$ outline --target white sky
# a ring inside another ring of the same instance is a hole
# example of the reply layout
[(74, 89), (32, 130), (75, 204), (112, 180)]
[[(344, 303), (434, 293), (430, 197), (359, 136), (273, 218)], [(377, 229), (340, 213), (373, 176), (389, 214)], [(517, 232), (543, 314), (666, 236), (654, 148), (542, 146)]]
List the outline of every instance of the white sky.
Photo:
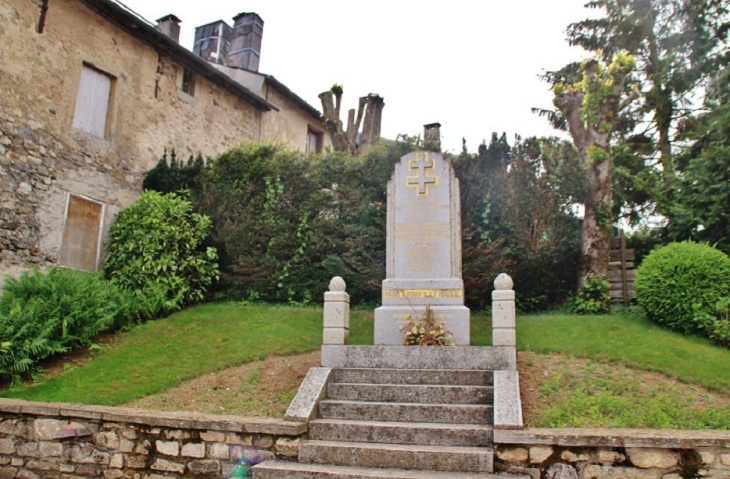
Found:
[(232, 17), (241, 12), (257, 12), (264, 21), (260, 71), (274, 76), (321, 112), (318, 94), (336, 83), (343, 85), (343, 122), (347, 110), (356, 107), (358, 97), (377, 92), (385, 99), (381, 136), (393, 139), (400, 133), (422, 134), (424, 123), (441, 122), (443, 149), (460, 152), (462, 136), (466, 138), (469, 151), (474, 152), (483, 139), (489, 139), (493, 131), (506, 133), (511, 140), (515, 134), (545, 136), (559, 134), (542, 118), (530, 112), (531, 107), (552, 108), (552, 96), (547, 84), (537, 78), (538, 74), (587, 57), (581, 49), (569, 47), (564, 39), (567, 25), (596, 14), (582, 6), (588, 0), (452, 0), (448, 2), (429, 0), (373, 0), (356, 2), (349, 0), (211, 0), (207, 2), (186, 0), (119, 0), (151, 22), (171, 12), (182, 20), (181, 45), (192, 51), (195, 27), (221, 19), (232, 25)]

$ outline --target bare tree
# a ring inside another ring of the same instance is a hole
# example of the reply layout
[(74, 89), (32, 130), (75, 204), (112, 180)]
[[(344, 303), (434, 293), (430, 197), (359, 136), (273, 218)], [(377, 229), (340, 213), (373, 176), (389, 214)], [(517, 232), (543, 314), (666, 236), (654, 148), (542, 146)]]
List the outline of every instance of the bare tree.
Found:
[[(380, 137), (382, 110), (384, 106), (383, 98), (376, 94), (370, 94), (364, 97), (360, 97), (357, 112), (353, 109), (349, 110), (348, 115), (347, 130), (343, 129), (343, 124), (340, 119), (341, 103), (343, 90), (340, 85), (335, 85), (328, 91), (324, 92), (319, 95), (324, 113), (324, 124), (326, 129), (330, 134), (333, 147), (336, 151), (348, 151), (355, 155), (366, 154), (371, 144), (376, 144)], [(362, 124), (363, 128), (358, 139), (358, 132)]]

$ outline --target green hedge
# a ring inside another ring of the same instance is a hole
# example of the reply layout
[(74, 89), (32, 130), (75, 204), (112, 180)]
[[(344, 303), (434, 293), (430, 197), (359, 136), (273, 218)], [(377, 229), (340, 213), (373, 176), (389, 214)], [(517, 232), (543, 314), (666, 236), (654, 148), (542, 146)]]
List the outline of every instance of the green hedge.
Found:
[(638, 269), (635, 284), (638, 304), (643, 308), (648, 318), (676, 330), (686, 333), (710, 334), (708, 318), (722, 319), (717, 306), (730, 298), (730, 258), (720, 251), (706, 244), (687, 242), (675, 243), (653, 250), (643, 261)]
[[(381, 296), (381, 282), (385, 277), (386, 189), (395, 165), (404, 154), (423, 146), (417, 139), (403, 138), (398, 141), (378, 144), (366, 156), (354, 157), (345, 153), (328, 151), (320, 155), (309, 155), (274, 145), (246, 142), (204, 162), (199, 160), (160, 162), (144, 183), (149, 187), (171, 192), (188, 186), (195, 211), (212, 218), (211, 243), (220, 254), (221, 281), (214, 287), (219, 298), (298, 303), (319, 303), (332, 275), (345, 277), (353, 303), (378, 304)], [(477, 154), (443, 155), (451, 159), (462, 190), (463, 270), (467, 305), (478, 309), (491, 305), (490, 293), (496, 276), (505, 271), (513, 277), (521, 309), (536, 309), (561, 303), (575, 288), (580, 221), (568, 212), (572, 204), (580, 201), (584, 182), (577, 154), (569, 143), (553, 139), (517, 139), (513, 146), (495, 136), (489, 146), (483, 145)]]

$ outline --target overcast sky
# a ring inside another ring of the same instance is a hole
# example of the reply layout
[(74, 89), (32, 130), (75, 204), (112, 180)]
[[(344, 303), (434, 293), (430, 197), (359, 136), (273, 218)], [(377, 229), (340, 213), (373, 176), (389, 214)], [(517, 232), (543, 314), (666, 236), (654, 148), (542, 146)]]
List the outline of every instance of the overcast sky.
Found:
[(393, 139), (399, 134), (421, 135), (425, 123), (440, 122), (444, 149), (459, 152), (463, 136), (470, 152), (495, 131), (500, 133), (544, 136), (558, 134), (543, 118), (531, 113), (531, 107), (552, 108), (552, 95), (547, 85), (536, 77), (540, 73), (586, 57), (586, 53), (565, 43), (565, 30), (568, 24), (588, 17), (593, 13), (583, 7), (587, 0), (374, 0), (356, 2), (349, 0), (212, 0), (208, 1), (174, 0), (120, 0), (124, 5), (151, 21), (172, 12), (182, 20), (181, 45), (192, 51), (195, 27), (221, 19), (232, 25), (232, 17), (241, 12), (257, 12), (264, 21), (260, 71), (274, 76), (321, 112), (318, 94), (336, 83), (343, 85), (343, 122), (347, 110), (357, 106), (357, 97), (376, 92), (384, 98), (382, 136)]

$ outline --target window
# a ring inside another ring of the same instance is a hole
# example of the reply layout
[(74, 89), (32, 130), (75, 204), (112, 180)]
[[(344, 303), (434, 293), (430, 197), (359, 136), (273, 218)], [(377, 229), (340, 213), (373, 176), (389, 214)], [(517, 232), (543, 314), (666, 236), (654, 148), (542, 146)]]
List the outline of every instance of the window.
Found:
[(78, 195), (68, 193), (66, 212), (59, 263), (75, 269), (91, 271), (96, 271), (98, 267), (100, 246), (105, 206), (103, 203)]
[(73, 126), (102, 138), (106, 136), (107, 123), (112, 83), (112, 77), (87, 65), (83, 65), (81, 74), (74, 115)]
[(306, 153), (320, 153), (322, 150), (323, 137), (323, 133), (314, 130), (309, 127), (307, 135), (307, 140)]
[(181, 88), (182, 91), (194, 97), (195, 81), (193, 72), (184, 67)]

